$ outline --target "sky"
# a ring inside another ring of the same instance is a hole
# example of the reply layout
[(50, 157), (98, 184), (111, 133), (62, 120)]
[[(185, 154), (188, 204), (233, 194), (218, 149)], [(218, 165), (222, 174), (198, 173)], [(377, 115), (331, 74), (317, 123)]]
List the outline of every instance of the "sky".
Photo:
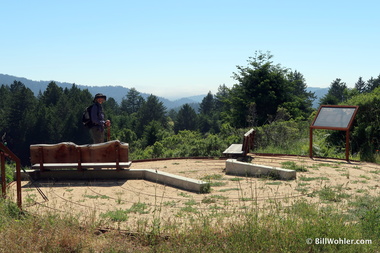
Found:
[(273, 63), (301, 73), (309, 87), (328, 87), (338, 77), (352, 89), (360, 76), (366, 80), (380, 75), (380, 1), (323, 0), (317, 1), (293, 0), (252, 0), (248, 1), (240, 0), (194, 0), (190, 1), (150, 0), (131, 1), (127, 0), (110, 0), (106, 1), (88, 0), (43, 1), (39, 0), (0, 0), (0, 73), (34, 80), (66, 82), (92, 86), (118, 85), (171, 99), (217, 92), (220, 85), (231, 87), (237, 83), (232, 77), (238, 66), (247, 66), (247, 60), (258, 52), (271, 52)]

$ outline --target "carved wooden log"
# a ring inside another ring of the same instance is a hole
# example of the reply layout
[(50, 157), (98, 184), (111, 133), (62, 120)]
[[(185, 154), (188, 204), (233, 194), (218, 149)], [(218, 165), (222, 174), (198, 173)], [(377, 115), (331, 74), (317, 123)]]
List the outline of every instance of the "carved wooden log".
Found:
[(122, 143), (117, 140), (104, 143), (88, 145), (77, 145), (71, 142), (66, 142), (55, 144), (36, 144), (30, 146), (30, 156), (31, 162), (34, 167), (39, 164), (41, 171), (46, 164), (70, 164), (71, 168), (73, 163), (80, 170), (84, 164), (92, 163), (91, 164), (97, 163), (101, 164), (114, 163), (117, 169), (119, 167), (119, 163), (129, 162), (128, 154), (129, 146), (127, 143)]

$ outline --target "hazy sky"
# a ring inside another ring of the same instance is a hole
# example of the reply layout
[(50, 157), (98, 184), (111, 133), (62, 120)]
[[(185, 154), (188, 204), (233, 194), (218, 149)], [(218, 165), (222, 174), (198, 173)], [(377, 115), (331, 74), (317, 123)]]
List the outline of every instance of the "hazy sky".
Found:
[(121, 85), (129, 88), (134, 87), (139, 91), (169, 98), (205, 94), (209, 91), (216, 93), (219, 86), (224, 84), (230, 87), (237, 82), (230, 76), (237, 71), (236, 65), (246, 66), (248, 58), (255, 55), (255, 51), (270, 52), (274, 63), (302, 73), (309, 87), (328, 87), (335, 78), (340, 78), (352, 88), (360, 76), (365, 80), (380, 75), (380, 1), (321, 0), (317, 1), (293, 0), (210, 1), (206, 0), (146, 1), (111, 0), (107, 1), (87, 0), (44, 1), (34, 0), (0, 0), (0, 73), (36, 80), (68, 82), (84, 85)]

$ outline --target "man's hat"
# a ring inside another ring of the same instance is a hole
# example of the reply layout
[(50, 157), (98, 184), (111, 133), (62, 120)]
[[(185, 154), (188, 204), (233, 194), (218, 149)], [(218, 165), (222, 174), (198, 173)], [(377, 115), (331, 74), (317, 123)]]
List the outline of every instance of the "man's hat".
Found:
[(101, 93), (97, 93), (94, 98), (94, 102), (97, 100), (95, 99), (102, 98), (105, 100), (106, 100), (106, 96), (105, 95)]

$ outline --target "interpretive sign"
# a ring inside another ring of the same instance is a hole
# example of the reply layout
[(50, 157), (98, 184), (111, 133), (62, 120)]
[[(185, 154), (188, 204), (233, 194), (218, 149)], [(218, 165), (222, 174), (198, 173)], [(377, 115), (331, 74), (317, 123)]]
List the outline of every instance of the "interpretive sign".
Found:
[(310, 127), (310, 157), (312, 157), (312, 133), (313, 129), (318, 129), (339, 130), (346, 131), (346, 159), (348, 162), (349, 140), (349, 131), (352, 125), (354, 119), (359, 107), (357, 106), (348, 106), (326, 105), (322, 105), (319, 109), (317, 114), (313, 122)]
[(358, 108), (357, 106), (351, 106), (347, 107), (339, 106), (327, 106), (323, 105), (325, 106), (321, 106), (311, 127), (315, 128), (328, 129), (337, 129), (345, 130), (351, 127), (351, 125)]

